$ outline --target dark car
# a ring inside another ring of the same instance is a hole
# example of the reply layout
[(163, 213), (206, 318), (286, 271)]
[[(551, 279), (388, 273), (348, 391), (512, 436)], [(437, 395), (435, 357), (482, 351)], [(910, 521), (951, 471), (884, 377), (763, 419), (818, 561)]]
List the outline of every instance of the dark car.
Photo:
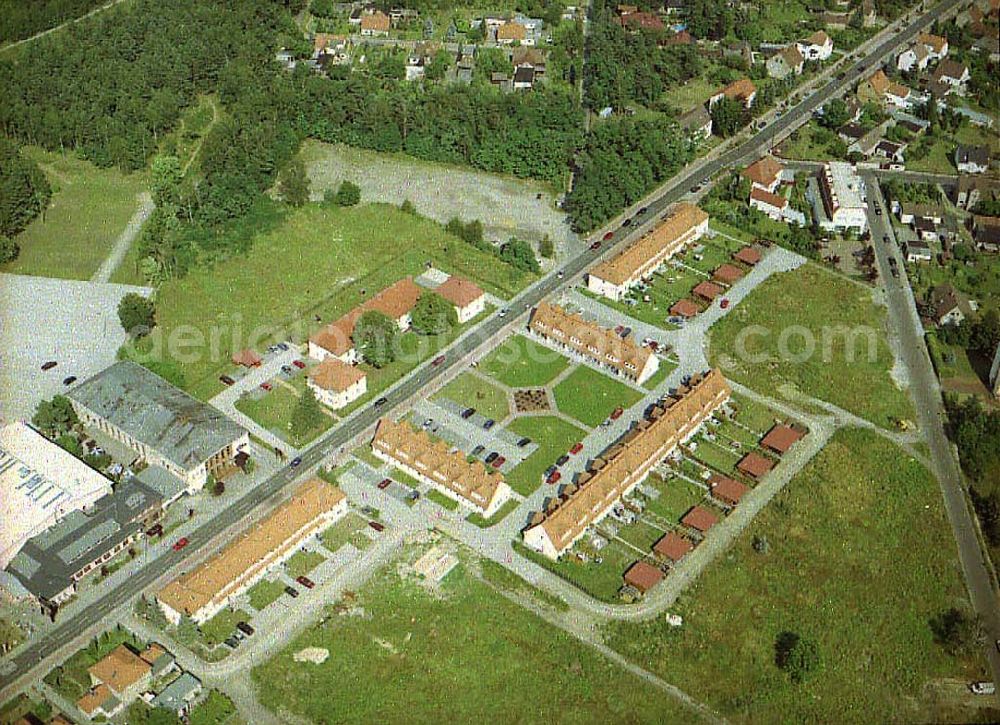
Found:
[(882, 211), (880, 207), (876, 206), (874, 210), (876, 216), (880, 216), (882, 215)]
[(290, 463), (290, 467), (294, 468), (301, 464), (302, 460), (301, 456), (296, 456), (296, 457), (292, 459)]
[(384, 531), (385, 526), (378, 522), (374, 521), (369, 521), (368, 525), (374, 530), (378, 532)]
[(63, 379), (63, 381), (62, 381), (64, 385), (70, 385), (77, 381), (77, 377), (72, 375)]
[(601, 241), (595, 241), (590, 245), (590, 249), (592, 250), (596, 250), (600, 249), (601, 245)]
[(482, 445), (477, 445), (471, 452), (471, 456), (479, 456), (486, 448)]
[(471, 417), (476, 411), (476, 409), (470, 407), (462, 411), (461, 416), (463, 419), (467, 419)]
[(293, 598), (299, 597), (299, 591), (293, 587), (289, 585), (284, 587), (284, 592)]
[(886, 233), (883, 237), (883, 242), (887, 244), (891, 242), (890, 236), (887, 234)]
[(299, 584), (308, 589), (312, 589), (315, 587), (315, 583), (312, 580), (305, 576), (297, 576), (296, 580)]
[(378, 488), (382, 490), (386, 489), (392, 482), (392, 480), (388, 478), (383, 478), (377, 485)]
[(527, 446), (531, 443), (531, 439), (526, 437), (522, 437), (517, 443), (517, 447), (523, 448)]
[(621, 227), (624, 228), (630, 227), (634, 219), (630, 218), (627, 218), (622, 222)]
[(432, 366), (438, 366), (442, 364), (445, 360), (445, 355), (441, 355), (437, 357), (432, 361)]
[(569, 455), (565, 454), (564, 454), (558, 458), (555, 465), (559, 466), (563, 465), (567, 462), (569, 461)]
[(648, 207), (643, 207), (638, 210), (636, 216), (641, 216), (647, 213), (648, 209)]
[(152, 527), (146, 531), (146, 536), (152, 538), (163, 534), (163, 528), (162, 524), (157, 524)]
[(48, 361), (41, 365), (41, 370), (47, 371), (53, 368), (58, 364), (57, 361)]
[(234, 636), (230, 636), (223, 641), (229, 648), (234, 649), (238, 648), (240, 645), (240, 640)]
[(237, 629), (242, 632), (248, 636), (251, 636), (255, 633), (255, 629), (248, 623), (244, 621), (240, 621), (236, 626)]
[(281, 371), (285, 374), (287, 375), (291, 375), (294, 371), (295, 369), (291, 366), (286, 364), (281, 367)]
[(227, 375), (222, 375), (219, 379), (224, 385), (230, 386), (234, 384), (235, 380), (231, 377)]
[(632, 328), (626, 326), (622, 331), (620, 334), (623, 339), (628, 337), (632, 332)]
[(381, 397), (375, 401), (374, 406), (376, 408), (382, 407), (384, 405), (388, 402), (386, 397)]
[(700, 186), (696, 185), (691, 187), (689, 191), (693, 194), (698, 192), (700, 188)]
[(490, 430), (495, 424), (495, 420), (491, 419), (487, 419), (483, 424), (483, 428), (486, 430)]
[(488, 454), (484, 460), (488, 464), (493, 462), (499, 456), (499, 452), (493, 451)]

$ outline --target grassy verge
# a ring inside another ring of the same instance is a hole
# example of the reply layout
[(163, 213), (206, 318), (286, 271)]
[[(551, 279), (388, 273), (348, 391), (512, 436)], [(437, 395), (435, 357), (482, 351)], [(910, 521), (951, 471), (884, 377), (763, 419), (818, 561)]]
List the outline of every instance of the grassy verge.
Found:
[(793, 399), (799, 392), (836, 404), (885, 428), (899, 419), (913, 419), (912, 403), (890, 376), (894, 360), (885, 335), (885, 309), (873, 302), (870, 291), (809, 263), (799, 269), (771, 277), (711, 330), (710, 357), (714, 365), (721, 365), (728, 376), (755, 389), (773, 391)]
[(517, 335), (508, 339), (494, 351), (480, 362), (479, 369), (510, 387), (522, 387), (543, 386), (568, 367), (569, 361), (560, 354), (521, 335)]
[[(827, 446), (754, 521), (727, 556), (716, 561), (673, 609), (685, 618), (683, 628), (670, 628), (662, 618), (644, 623), (618, 623), (608, 626), (609, 645), (731, 718), (755, 722), (855, 722), (932, 721), (936, 719), (911, 707), (930, 678), (973, 675), (963, 662), (950, 658), (933, 641), (928, 619), (965, 600), (952, 536), (941, 505), (939, 488), (932, 475), (890, 443), (868, 431), (852, 430), (838, 433)], [(818, 643), (821, 664), (811, 677), (798, 686), (773, 664), (775, 638), (787, 629)], [(761, 537), (769, 542), (769, 554), (758, 554), (751, 543)]]
[(533, 416), (518, 418), (511, 422), (507, 429), (521, 436), (529, 437), (539, 447), (504, 477), (513, 490), (524, 496), (528, 496), (542, 484), (542, 475), (547, 468), (555, 463), (557, 458), (568, 451), (577, 441), (581, 441), (587, 435), (585, 430), (555, 416)]
[(260, 581), (256, 584), (248, 591), (249, 603), (252, 608), (258, 611), (262, 610), (280, 598), (284, 590), (284, 584), (276, 580), (265, 580)]
[(21, 274), (85, 280), (90, 278), (109, 254), (116, 240), (139, 207), (137, 195), (149, 188), (145, 173), (126, 175), (115, 169), (100, 169), (71, 155), (62, 155), (28, 146), (23, 152), (40, 165), (52, 187), (53, 193), (49, 208), (15, 238), (20, 247), (19, 257), (13, 262), (0, 266), (0, 271)]
[(585, 365), (580, 365), (554, 387), (553, 391), (558, 410), (590, 427), (595, 427), (610, 416), (616, 407), (629, 408), (641, 399), (642, 394), (633, 388), (615, 380)]
[(221, 643), (234, 632), (237, 623), (241, 621), (247, 621), (251, 618), (247, 611), (224, 609), (209, 620), (199, 626), (199, 630), (202, 638), (207, 645), (214, 646)]
[(457, 501), (448, 497), (434, 489), (430, 489), (425, 495), (425, 498), (439, 505), (448, 510), (452, 511), (457, 509), (459, 505)]
[[(327, 617), (324, 623), (310, 628), (253, 673), (262, 703), (284, 719), (327, 720), (333, 712), (341, 722), (435, 722), (440, 719), (442, 703), (447, 703), (448, 717), (456, 721), (615, 722), (647, 723), (680, 722), (689, 716), (667, 695), (618, 667), (560, 630), (546, 625), (535, 615), (500, 596), (487, 585), (466, 573), (460, 564), (438, 585), (445, 596), (431, 594), (419, 583), (400, 579), (393, 566), (382, 570), (358, 595), (366, 617)], [(293, 654), (305, 647), (322, 647), (330, 651), (330, 658), (321, 665), (295, 663)]]
[(465, 407), (473, 407), (484, 416), (499, 421), (507, 417), (510, 413), (510, 409), (505, 391), (497, 386), (492, 384), (473, 374), (466, 372), (451, 380), (434, 398), (447, 398)]
[(345, 517), (335, 523), (321, 535), (321, 540), (325, 548), (332, 552), (336, 552), (344, 545), (350, 543), (356, 548), (362, 550), (368, 547), (372, 541), (365, 533), (367, 529), (367, 521), (355, 513), (348, 513)]
[(560, 598), (535, 587), (509, 569), (492, 560), (484, 559), (480, 563), (482, 576), (488, 582), (500, 589), (515, 594), (523, 595), (536, 600), (560, 612), (568, 612), (570, 608), (568, 604)]
[(485, 518), (475, 512), (466, 517), (467, 521), (481, 528), (488, 528), (497, 524), (518, 507), (520, 503), (517, 499), (511, 499), (504, 503), (490, 518)]
[(306, 575), (326, 560), (322, 553), (315, 551), (299, 551), (289, 558), (285, 565), (288, 575), (293, 578)]
[(235, 407), (266, 429), (297, 448), (303, 447), (330, 428), (335, 422), (333, 418), (324, 415), (320, 425), (304, 433), (297, 434), (292, 431), (292, 416), (300, 398), (283, 386), (278, 385), (271, 391), (264, 393), (259, 399), (246, 395), (236, 401)]

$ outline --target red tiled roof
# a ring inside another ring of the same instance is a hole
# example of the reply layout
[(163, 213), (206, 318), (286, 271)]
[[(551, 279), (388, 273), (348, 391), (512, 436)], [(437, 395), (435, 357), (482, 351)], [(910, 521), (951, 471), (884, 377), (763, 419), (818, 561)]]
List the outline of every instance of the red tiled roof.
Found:
[(761, 255), (759, 251), (751, 247), (744, 247), (737, 252), (734, 256), (734, 259), (748, 265), (753, 266), (759, 263), (761, 259)]
[(310, 341), (338, 356), (342, 355), (353, 347), (351, 340), (355, 324), (362, 314), (367, 311), (378, 311), (394, 320), (399, 320), (411, 312), (423, 291), (410, 277), (405, 277), (377, 294), (372, 298), (312, 335)]
[(731, 83), (720, 92), (725, 96), (732, 99), (741, 99), (745, 101), (751, 97), (756, 92), (756, 88), (750, 79), (744, 78)]
[(665, 26), (661, 19), (649, 12), (635, 12), (626, 14), (622, 18), (622, 23), (623, 27), (637, 27), (648, 30), (664, 30)]
[(781, 195), (772, 193), (758, 187), (754, 187), (751, 191), (750, 196), (751, 200), (757, 200), (769, 205), (778, 209), (784, 209), (788, 204), (787, 199)]
[(712, 496), (727, 504), (735, 506), (746, 492), (748, 489), (745, 485), (728, 477), (722, 476), (718, 474), (713, 474), (709, 481), (709, 485)]
[(464, 308), (484, 295), (483, 290), (476, 284), (468, 280), (452, 275), (442, 284), (433, 291), (440, 296), (460, 308)]
[(679, 316), (689, 318), (696, 316), (700, 310), (698, 306), (692, 301), (688, 299), (681, 299), (671, 307), (669, 311), (671, 315)]
[(689, 540), (680, 536), (673, 532), (669, 532), (655, 543), (653, 549), (654, 553), (658, 554), (675, 562), (678, 561), (694, 548), (693, 543)]
[(713, 273), (713, 278), (727, 284), (732, 284), (744, 276), (743, 271), (739, 268), (727, 263), (719, 266)]
[(765, 436), (761, 441), (761, 445), (782, 455), (791, 448), (793, 444), (803, 437), (803, 433), (787, 425), (775, 425)]
[(701, 532), (706, 532), (718, 522), (718, 518), (715, 514), (700, 506), (693, 506), (685, 515), (681, 520), (682, 524)]
[(737, 465), (737, 469), (747, 475), (755, 479), (761, 477), (771, 470), (774, 466), (773, 461), (755, 452), (749, 452)]
[(779, 177), (784, 167), (779, 161), (772, 156), (767, 155), (751, 164), (744, 169), (741, 174), (753, 182), (769, 188)]
[(664, 578), (663, 573), (657, 568), (643, 561), (637, 561), (624, 573), (624, 581), (638, 590), (644, 593), (650, 590)]
[(232, 361), (234, 364), (246, 367), (255, 367), (261, 364), (261, 357), (253, 350), (248, 348), (233, 354)]
[(724, 292), (724, 289), (718, 285), (707, 281), (703, 281), (694, 287), (692, 291), (695, 295), (703, 298), (709, 301), (713, 300)]

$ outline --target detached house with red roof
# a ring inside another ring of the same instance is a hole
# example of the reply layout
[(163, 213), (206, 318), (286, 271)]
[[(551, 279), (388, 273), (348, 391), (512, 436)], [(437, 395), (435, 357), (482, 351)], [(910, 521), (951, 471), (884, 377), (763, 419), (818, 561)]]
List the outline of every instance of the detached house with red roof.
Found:
[(764, 191), (774, 193), (780, 185), (784, 171), (784, 166), (771, 155), (766, 155), (743, 169), (741, 175), (750, 180), (753, 188), (758, 188)]
[(342, 408), (367, 393), (366, 373), (358, 367), (351, 365), (331, 356), (310, 370), (307, 376), (307, 385), (314, 393), (319, 402), (335, 410)]
[(917, 42), (923, 44), (928, 52), (931, 60), (936, 61), (941, 59), (947, 56), (949, 51), (948, 39), (942, 36), (929, 33), (922, 33), (917, 37)]
[(834, 43), (828, 34), (824, 30), (819, 30), (807, 38), (797, 43), (798, 50), (807, 61), (823, 61), (829, 59), (834, 49)]
[(717, 102), (724, 97), (740, 101), (748, 110), (751, 107), (756, 97), (757, 91), (756, 87), (749, 78), (743, 78), (730, 84), (709, 98), (708, 105), (710, 109)]
[(454, 306), (459, 324), (464, 324), (485, 311), (485, 294), (479, 286), (468, 280), (452, 275), (447, 280), (433, 291)]

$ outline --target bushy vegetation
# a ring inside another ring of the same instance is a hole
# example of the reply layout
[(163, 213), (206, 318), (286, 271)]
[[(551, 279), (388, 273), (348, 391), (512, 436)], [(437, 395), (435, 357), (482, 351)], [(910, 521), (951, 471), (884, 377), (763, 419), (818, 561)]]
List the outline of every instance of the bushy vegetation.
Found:
[(23, 39), (72, 19), (80, 17), (107, 1), (105, 0), (33, 0), (29, 3), (22, 0), (0, 0), (0, 41), (13, 41)]
[[(51, 187), (37, 164), (21, 155), (19, 145), (0, 137), (0, 237), (13, 237), (21, 232), (48, 205), (51, 195)], [(0, 256), (0, 262), (11, 261), (17, 254)]]

